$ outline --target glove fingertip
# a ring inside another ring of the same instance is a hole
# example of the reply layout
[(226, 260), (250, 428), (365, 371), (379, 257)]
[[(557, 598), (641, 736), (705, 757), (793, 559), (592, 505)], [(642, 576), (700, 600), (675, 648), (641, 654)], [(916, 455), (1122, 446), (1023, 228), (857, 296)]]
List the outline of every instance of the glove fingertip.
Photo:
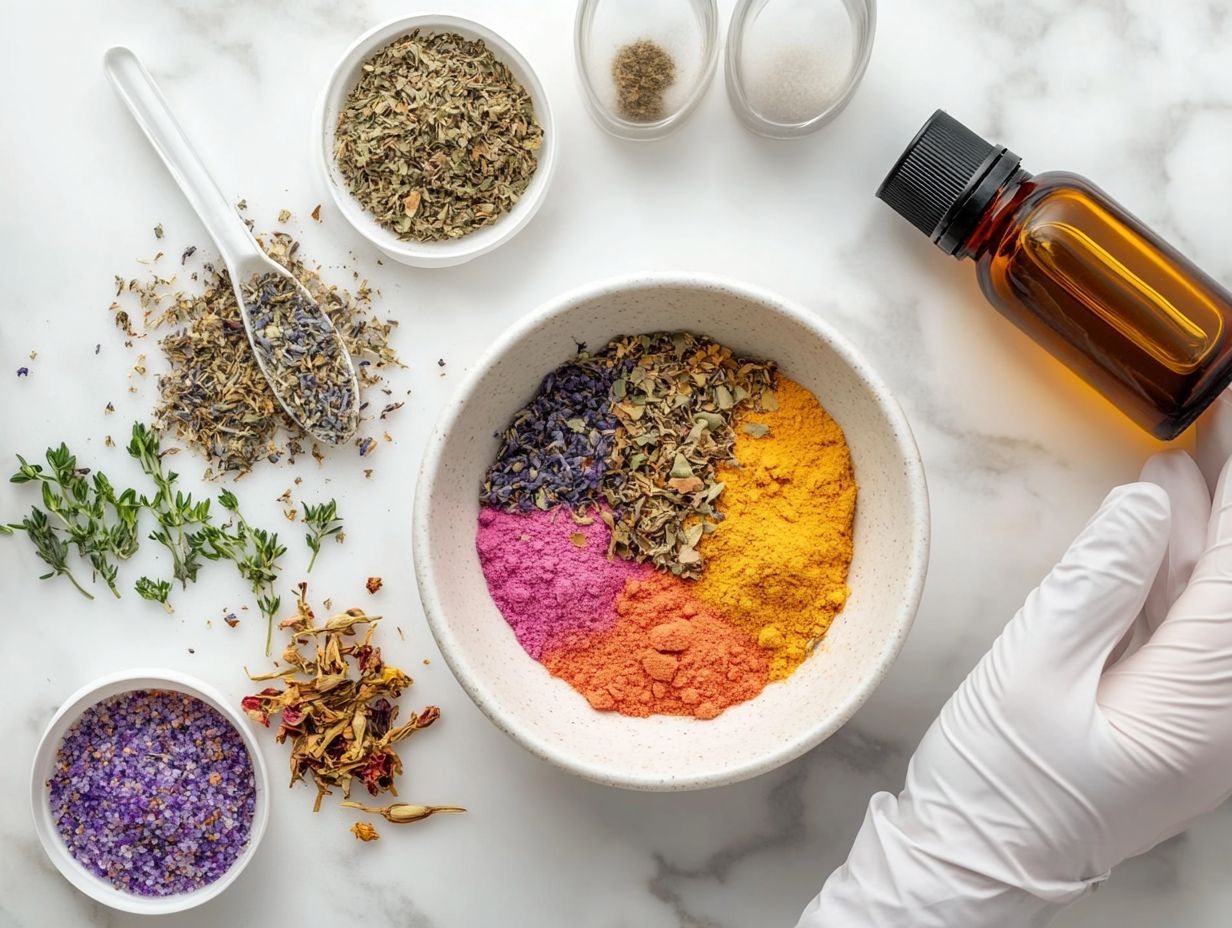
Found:
[(1166, 541), (1166, 531), (1171, 525), (1171, 502), (1168, 494), (1163, 487), (1153, 482), (1139, 481), (1114, 488), (1105, 499), (1092, 521), (1093, 524), (1106, 518), (1134, 523), (1152, 537), (1156, 537), (1162, 528)]

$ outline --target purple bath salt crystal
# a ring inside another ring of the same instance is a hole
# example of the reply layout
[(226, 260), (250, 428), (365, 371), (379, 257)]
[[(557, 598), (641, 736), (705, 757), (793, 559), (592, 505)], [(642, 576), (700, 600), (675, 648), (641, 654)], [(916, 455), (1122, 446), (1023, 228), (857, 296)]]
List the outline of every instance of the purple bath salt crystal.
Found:
[(163, 690), (134, 690), (110, 697), (87, 709), (67, 732), (57, 752), (54, 771), (48, 783), (50, 813), (72, 856), (88, 869), (120, 890), (143, 896), (166, 896), (193, 891), (214, 882), (229, 870), (248, 844), (255, 804), (255, 778), (251, 758), (238, 731), (219, 711), (189, 694)]
[(489, 506), (480, 510), (476, 547), (492, 599), (512, 628), (521, 646), (535, 659), (590, 634), (611, 628), (618, 620), (614, 601), (629, 579), (643, 578), (654, 570), (649, 566), (607, 556), (610, 532), (596, 512), (590, 524), (577, 524), (564, 506), (546, 512), (510, 513)]

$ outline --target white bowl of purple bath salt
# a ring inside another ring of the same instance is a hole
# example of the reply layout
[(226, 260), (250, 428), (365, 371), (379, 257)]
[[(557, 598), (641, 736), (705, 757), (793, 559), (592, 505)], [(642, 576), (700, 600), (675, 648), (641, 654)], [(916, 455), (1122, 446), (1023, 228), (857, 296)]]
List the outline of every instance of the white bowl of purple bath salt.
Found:
[(95, 900), (114, 909), (139, 914), (166, 914), (191, 908), (214, 898), (233, 882), (254, 855), (268, 821), (268, 777), (258, 746), (239, 712), (206, 683), (172, 671), (130, 670), (101, 678), (73, 693), (53, 717), (38, 747), (33, 767), (31, 801), (37, 835), (54, 865), (76, 887)]

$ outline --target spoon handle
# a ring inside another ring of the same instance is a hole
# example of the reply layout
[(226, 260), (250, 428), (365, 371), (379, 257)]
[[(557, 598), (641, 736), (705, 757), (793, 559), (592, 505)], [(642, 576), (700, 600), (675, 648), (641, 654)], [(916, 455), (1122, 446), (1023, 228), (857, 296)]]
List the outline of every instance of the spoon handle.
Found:
[(104, 53), (104, 69), (114, 88), (150, 141), (218, 247), (225, 262), (232, 268), (240, 267), (243, 260), (262, 253), (242, 219), (220, 191), (176, 120), (160, 90), (136, 55), (127, 47), (115, 46)]

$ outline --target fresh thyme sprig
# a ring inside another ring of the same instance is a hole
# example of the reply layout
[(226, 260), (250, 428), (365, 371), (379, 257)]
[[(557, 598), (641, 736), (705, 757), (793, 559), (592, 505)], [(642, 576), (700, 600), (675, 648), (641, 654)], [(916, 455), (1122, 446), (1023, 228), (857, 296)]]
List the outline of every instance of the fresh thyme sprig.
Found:
[(135, 591), (143, 598), (152, 601), (161, 603), (168, 612), (172, 611), (168, 599), (172, 586), (171, 581), (165, 580), (154, 581), (144, 576), (137, 580), (134, 586)]
[(336, 501), (331, 498), (328, 502), (313, 506), (301, 501), (304, 522), (307, 527), (306, 543), (312, 554), (305, 572), (311, 572), (320, 551), (321, 542), (324, 538), (341, 535), (342, 527), (342, 520), (337, 514)]
[(280, 607), (280, 597), (273, 592), (279, 567), (278, 560), (287, 550), (280, 542), (277, 533), (252, 528), (241, 513), (236, 495), (225, 489), (218, 497), (219, 504), (231, 514), (235, 528), (229, 532), (226, 528), (207, 530), (206, 541), (208, 545), (205, 556), (211, 559), (227, 559), (232, 561), (241, 577), (249, 582), (253, 593), (258, 595), (258, 607), (267, 622), (266, 654), (270, 655), (274, 619)]
[(50, 472), (18, 455), (19, 468), (9, 479), (15, 484), (39, 482), (44, 511), (34, 507), (30, 516), (21, 522), (5, 527), (3, 534), (25, 531), (37, 553), (53, 570), (43, 579), (64, 574), (87, 598), (94, 598), (80, 584), (67, 566), (68, 547), (74, 545), (79, 556), (91, 564), (95, 576), (101, 576), (116, 598), (120, 595), (117, 586), (118, 568), (112, 559), (126, 561), (137, 549), (137, 520), (142, 504), (132, 489), (118, 495), (104, 474), (77, 467), (76, 458), (63, 443), (57, 448), (49, 448), (45, 456)]
[[(36, 505), (20, 523), (0, 524), (0, 536), (25, 532), (39, 558), (50, 568), (41, 580), (64, 575), (83, 596), (94, 598), (69, 567), (72, 551), (90, 564), (95, 578), (100, 577), (118, 598), (118, 562), (129, 559), (139, 548), (141, 511), (150, 510), (156, 526), (148, 537), (165, 547), (172, 559), (172, 578), (157, 580), (142, 576), (133, 587), (140, 597), (162, 604), (170, 613), (169, 597), (175, 580), (185, 587), (196, 580), (204, 561), (230, 561), (256, 595), (258, 607), (267, 621), (267, 655), (271, 647), (273, 623), (282, 603), (275, 590), (281, 558), (287, 551), (276, 533), (251, 526), (240, 511), (237, 496), (227, 489), (218, 495), (218, 506), (228, 514), (225, 524), (216, 524), (210, 498), (199, 500), (177, 488), (178, 474), (165, 467), (157, 433), (137, 422), (127, 450), (156, 488), (151, 496), (142, 495), (134, 488), (118, 492), (104, 474), (77, 466), (77, 459), (64, 444), (46, 451), (47, 468), (18, 456), (19, 467), (11, 482), (40, 484), (42, 508)], [(318, 548), (321, 539), (341, 532), (333, 500), (313, 509), (312, 522)]]
[(202, 550), (205, 540), (201, 531), (193, 531), (192, 527), (208, 524), (210, 517), (210, 500), (194, 501), (192, 496), (174, 488), (179, 474), (163, 468), (159, 439), (156, 433), (140, 423), (134, 423), (128, 453), (138, 461), (143, 471), (155, 484), (157, 491), (152, 497), (143, 497), (142, 504), (156, 516), (158, 527), (149, 537), (163, 545), (172, 557), (174, 579), (179, 580), (184, 589), (190, 581), (195, 582), (201, 565)]
[(31, 514), (21, 522), (0, 526), (0, 533), (11, 535), (18, 531), (24, 531), (34, 547), (37, 555), (52, 569), (39, 577), (44, 580), (60, 575), (65, 576), (82, 595), (91, 600), (95, 597), (82, 587), (67, 565), (69, 545), (59, 537), (58, 531), (52, 526), (44, 512), (36, 507), (32, 507)]

